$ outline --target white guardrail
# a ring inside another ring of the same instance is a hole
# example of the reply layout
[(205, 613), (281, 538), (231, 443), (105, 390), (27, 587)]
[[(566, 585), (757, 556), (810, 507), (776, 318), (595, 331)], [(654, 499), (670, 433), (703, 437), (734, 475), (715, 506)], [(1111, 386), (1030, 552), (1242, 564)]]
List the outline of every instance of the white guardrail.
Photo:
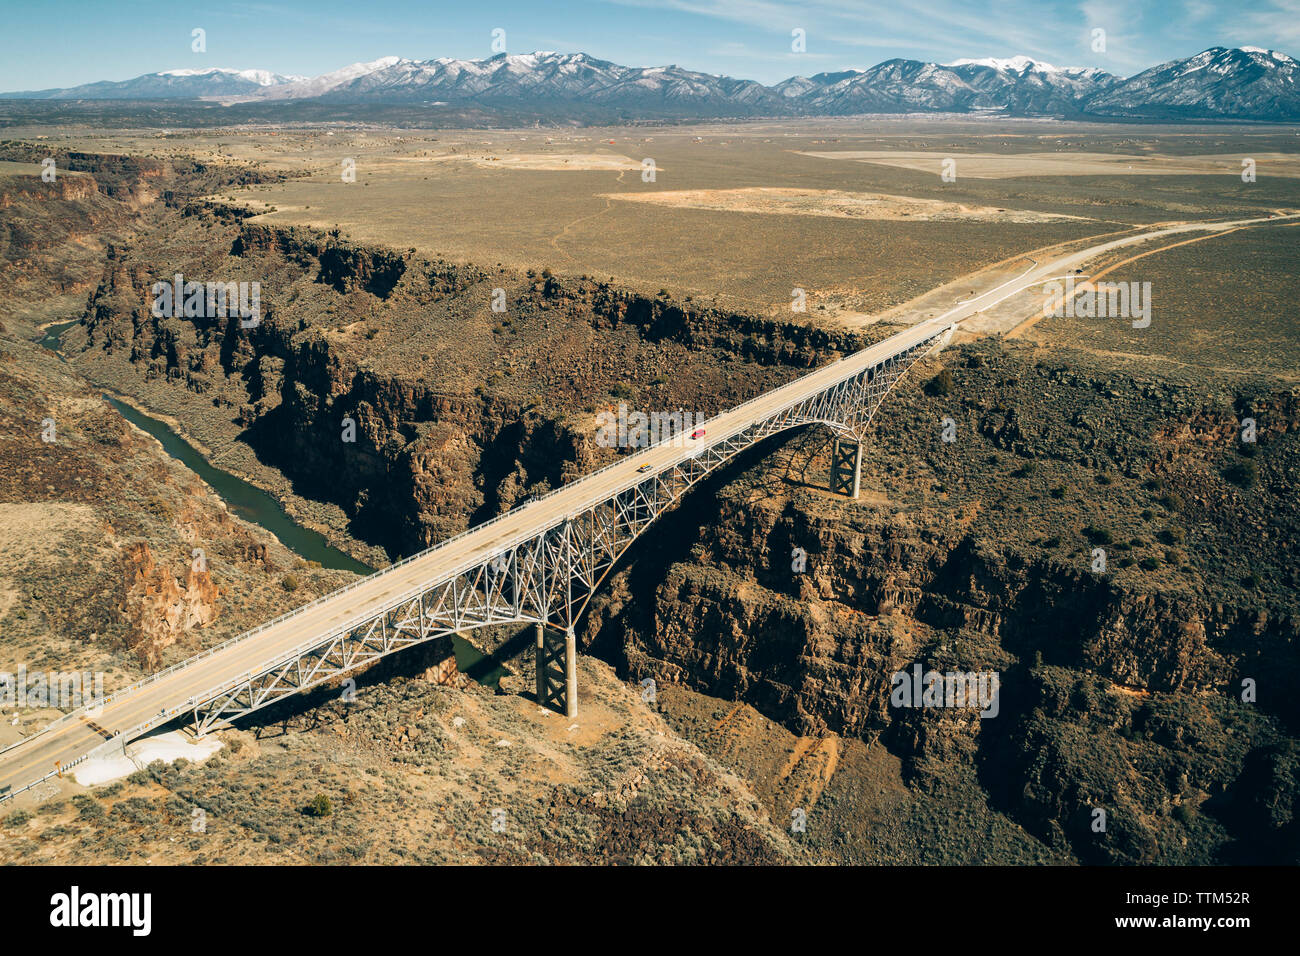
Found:
[[(597, 470), (364, 577), (291, 610), (163, 670), (103, 696), (64, 715), (29, 736), (0, 749), (0, 755), (96, 711), (118, 697), (157, 682), (254, 637), (275, 626), (426, 557), (559, 494), (569, 493), (616, 467), (625, 466), (632, 456), (625, 456)], [(234, 678), (190, 696), (183, 706), (164, 711), (114, 737), (61, 769), (67, 769), (103, 749), (118, 745), (118, 739), (130, 739), (175, 716), (292, 659), (403, 604), (424, 591), (483, 562), (480, 554), (386, 602), (380, 609), (367, 611), (330, 630), (270, 659)], [(566, 510), (566, 516), (543, 528), (533, 527), (517, 533), (495, 550), (502, 553), (578, 515), (596, 504), (639, 484), (715, 444), (731, 438), (755, 424), (747, 421), (723, 434), (709, 436), (710, 440), (646, 476), (636, 474), (613, 489), (590, 494)], [(890, 340), (886, 339), (816, 370), (771, 392), (765, 393), (705, 420), (705, 426), (796, 386), (807, 379), (859, 359)], [(872, 365), (942, 334), (949, 326), (939, 326), (923, 335), (916, 335), (926, 324), (919, 324), (890, 338), (902, 339), (895, 350), (874, 360)], [(805, 387), (764, 418), (773, 418), (839, 382), (835, 381)], [(642, 454), (680, 437), (673, 435), (634, 453)], [(23, 791), (19, 790), (0, 795), (0, 801)]]

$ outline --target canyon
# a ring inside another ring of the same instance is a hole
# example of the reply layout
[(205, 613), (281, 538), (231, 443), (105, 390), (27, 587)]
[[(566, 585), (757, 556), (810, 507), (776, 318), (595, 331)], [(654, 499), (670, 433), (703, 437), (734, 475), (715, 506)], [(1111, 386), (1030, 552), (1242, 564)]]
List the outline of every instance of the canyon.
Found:
[[(663, 765), (761, 794), (762, 841), (727, 831), (736, 858), (798, 858), (771, 826), (805, 809), (812, 825), (801, 852), (835, 862), (955, 860), (987, 831), (1002, 834), (984, 862), (1295, 862), (1300, 850), (1296, 781), (1297, 573), (1289, 552), (1300, 526), (1293, 488), (1300, 465), (1300, 390), (1277, 377), (1207, 377), (1061, 346), (984, 339), (940, 352), (893, 394), (865, 449), (861, 501), (828, 493), (829, 436), (810, 428), (759, 445), (700, 487), (623, 559), (578, 633), (600, 701), (630, 711), (641, 706), (623, 684), (656, 681), (663, 702), (636, 721), (680, 735), (706, 756), (655, 755), (604, 789), (627, 806)], [(588, 277), (490, 267), (350, 241), (338, 233), (249, 222), (248, 211), (206, 198), (218, 178), (254, 181), (252, 174), (76, 155), (53, 241), (44, 199), (5, 180), (7, 279), (17, 289), (50, 289), (3, 314), (6, 333), (31, 339), (54, 313), (78, 322), (59, 337), (68, 372), (166, 415), (227, 468), (276, 493), (292, 515), (364, 561), (396, 560), (613, 459), (595, 439), (599, 414), (619, 404), (713, 413), (889, 334), (885, 323), (850, 331), (734, 311)], [(138, 543), (122, 555), (121, 587), (140, 616), (114, 633), (145, 668), (214, 623), (222, 603), (211, 579)], [(147, 289), (175, 273), (262, 282), (262, 322), (152, 316)], [(890, 676), (917, 663), (945, 671), (997, 671), (1002, 685), (1000, 714), (889, 707)], [(293, 558), (248, 539), (242, 563), (267, 595)], [(474, 636), (516, 671), (500, 697), (529, 679), (517, 634), (506, 629)], [(791, 753), (785, 789), (762, 776), (774, 740)], [(398, 681), (381, 705), (421, 710), (400, 727), (421, 726), (427, 715)], [(695, 724), (711, 701), (736, 708), (705, 734)], [(448, 695), (445, 650), (419, 678)], [(1106, 808), (1113, 838), (1101, 840), (1089, 825), (1095, 808)], [(884, 794), (907, 793), (913, 810), (889, 817)], [(195, 787), (164, 770), (134, 785)], [(1250, 449), (1235, 439), (1244, 416), (1260, 423)], [(483, 689), (461, 688), (487, 710), (507, 706)], [(306, 707), (274, 716), (306, 734)], [(1096, 547), (1107, 549), (1110, 571), (1098, 575), (1089, 562)], [(389, 721), (370, 713), (363, 732), (389, 735)], [(313, 592), (345, 577), (311, 572)], [(82, 247), (83, 257), (56, 261), (54, 247)], [(505, 290), (507, 313), (492, 310), (495, 289)], [(941, 438), (945, 417), (957, 424), (956, 441)], [(439, 722), (458, 705), (438, 696)]]

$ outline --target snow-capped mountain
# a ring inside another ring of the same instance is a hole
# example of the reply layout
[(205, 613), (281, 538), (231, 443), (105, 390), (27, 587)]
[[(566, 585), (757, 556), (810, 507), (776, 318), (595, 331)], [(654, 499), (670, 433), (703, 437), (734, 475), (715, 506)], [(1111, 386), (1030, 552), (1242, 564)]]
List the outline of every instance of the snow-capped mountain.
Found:
[[(791, 78), (778, 86), (800, 112), (819, 115), (848, 115), (864, 113), (944, 112), (963, 112), (980, 109), (993, 109), (998, 106), (992, 99), (982, 96), (948, 68), (939, 65), (904, 59), (890, 59), (866, 70), (818, 74), (808, 78)], [(798, 83), (804, 91), (794, 96), (789, 95)]]
[(227, 68), (210, 68), (199, 70), (174, 70), (147, 74), (124, 81), (102, 81), (69, 88), (18, 92), (2, 94), (7, 98), (36, 99), (193, 99), (209, 96), (225, 96), (242, 94), (306, 79), (296, 75), (284, 75), (264, 70), (239, 70)]
[(275, 99), (304, 99), (320, 97), (357, 79), (406, 61), (396, 56), (388, 56), (373, 61), (355, 63), (341, 69), (313, 77), (294, 77), (291, 81), (277, 84), (265, 84), (263, 88), (249, 93), (247, 99), (260, 99), (272, 94)]
[(418, 60), (388, 56), (307, 79), (254, 70), (179, 70), (150, 74), (126, 81), (94, 83), (67, 89), (1, 95), (14, 98), (67, 99), (196, 99), (226, 104), (313, 101), (361, 109), (368, 105), (396, 104), (415, 109), (434, 104), (552, 118), (718, 117), (933, 112), (986, 113), (1001, 115), (1175, 119), (1300, 120), (1299, 63), (1286, 54), (1254, 48), (1215, 48), (1186, 59), (1173, 61), (1125, 79), (1094, 68), (1056, 66), (1024, 56), (959, 59), (946, 64), (892, 58), (869, 68), (792, 77), (773, 86), (671, 66), (627, 67), (580, 53), (537, 52), (472, 60), (445, 58)]
[[(270, 100), (316, 96), (328, 101), (445, 102), (472, 101), (479, 104), (577, 102), (623, 109), (679, 110), (688, 113), (712, 111), (718, 114), (775, 111), (778, 100), (768, 88), (755, 82), (689, 71), (676, 66), (633, 69), (579, 53), (565, 54), (544, 51), (520, 55), (499, 54), (481, 61), (443, 58), (419, 61), (394, 57), (345, 69), (353, 74), (336, 80), (337, 74), (257, 91), (249, 99)], [(328, 87), (317, 92), (309, 92), (319, 81), (328, 79)]]
[(1100, 116), (1122, 116), (1128, 118), (1236, 118), (1258, 120), (1293, 121), (1300, 119), (1300, 63), (1284, 53), (1251, 47), (1233, 49), (1216, 47), (1189, 58), (1162, 64), (1115, 84), (1089, 98), (1085, 104), (1087, 111)]
[(1048, 74), (1069, 73), (1067, 74), (1095, 73), (1100, 71), (1076, 67), (1062, 68), (1021, 55), (1007, 58), (988, 57), (984, 58), (964, 58), (955, 60), (944, 65), (950, 67), (986, 67), (1001, 72), (1022, 75), (1028, 72)]
[(1068, 114), (1077, 113), (1082, 100), (1109, 87), (1120, 78), (1099, 69), (1074, 67), (1060, 68), (1022, 56), (1004, 59), (957, 60), (947, 66), (970, 86), (1000, 103), (1007, 112), (1017, 115)]
[(1013, 115), (1046, 115), (1077, 114), (1080, 99), (1110, 85), (1118, 78), (1097, 69), (1059, 68), (1021, 56), (1007, 59), (966, 59), (943, 65), (903, 59), (890, 60), (864, 71), (819, 74), (811, 78), (793, 77), (775, 88), (810, 113), (840, 115), (859, 113), (939, 112), (1001, 112)]

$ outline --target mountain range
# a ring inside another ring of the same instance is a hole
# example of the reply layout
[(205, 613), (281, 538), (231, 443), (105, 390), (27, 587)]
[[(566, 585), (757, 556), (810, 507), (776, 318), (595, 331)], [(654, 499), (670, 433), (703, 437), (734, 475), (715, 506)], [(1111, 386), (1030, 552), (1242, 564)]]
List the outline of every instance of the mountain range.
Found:
[(197, 99), (208, 97), (228, 97), (303, 81), (306, 77), (280, 74), (262, 70), (239, 70), (223, 68), (210, 68), (201, 70), (176, 70), (147, 74), (124, 81), (100, 81), (71, 88), (1, 94), (0, 98), (37, 99), (110, 99), (114, 100)]
[(1232, 120), (1288, 122), (1300, 120), (1300, 64), (1287, 54), (1256, 48), (1215, 48), (1123, 78), (1098, 69), (1054, 66), (1025, 57), (956, 60), (948, 65), (892, 58), (870, 68), (792, 77), (774, 85), (687, 70), (677, 66), (627, 67), (579, 53), (500, 54), (481, 60), (381, 58), (310, 78), (257, 70), (210, 69), (158, 72), (119, 82), (103, 81), (70, 88), (0, 94), (0, 98), (55, 100), (187, 100), (227, 105), (311, 100), (322, 105), (455, 105), (486, 109), (531, 109), (563, 119), (577, 113), (623, 119), (935, 113), (959, 113), (1022, 117), (1051, 116), (1125, 120)]

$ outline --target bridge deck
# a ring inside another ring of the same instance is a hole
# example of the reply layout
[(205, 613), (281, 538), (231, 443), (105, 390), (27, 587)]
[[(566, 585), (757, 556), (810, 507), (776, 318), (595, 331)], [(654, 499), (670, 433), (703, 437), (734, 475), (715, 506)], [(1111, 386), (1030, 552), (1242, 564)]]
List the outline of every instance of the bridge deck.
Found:
[(78, 719), (33, 736), (7, 751), (0, 760), (0, 793), (6, 784), (16, 789), (51, 772), (57, 760), (65, 766), (105, 741), (98, 728), (126, 733), (167, 710), (186, 711), (188, 698), (262, 668), (315, 637), (323, 637), (357, 617), (383, 611), (394, 599), (468, 562), (489, 559), (516, 537), (549, 528), (641, 477), (636, 470), (648, 462), (654, 472), (665, 470), (719, 439), (768, 418), (805, 394), (818, 392), (928, 338), (951, 323), (919, 325), (706, 421), (703, 439), (661, 445), (630, 456), (610, 467), (565, 485), (556, 492), (430, 550), (410, 562), (377, 572), (353, 587), (294, 614), (256, 634), (138, 688), (113, 697), (93, 723)]
[[(955, 308), (706, 421), (707, 434), (698, 442), (670, 443), (638, 453), (448, 541), (407, 562), (385, 569), (239, 640), (137, 688), (114, 695), (93, 722), (76, 718), (57, 724), (10, 747), (0, 757), (0, 799), (8, 786), (17, 790), (50, 774), (58, 760), (64, 767), (104, 742), (104, 731), (128, 735), (163, 712), (185, 712), (190, 698), (280, 660), (314, 637), (323, 639), (346, 623), (369, 612), (381, 613), (394, 599), (473, 560), (488, 560), (511, 541), (529, 532), (541, 532), (637, 480), (637, 469), (648, 462), (659, 473), (703, 448), (770, 417), (805, 396), (815, 394), (936, 335), (940, 331), (1024, 289), (1077, 266), (1101, 252), (1174, 233), (1224, 229), (1266, 221), (1253, 219), (1230, 222), (1185, 224), (1125, 237), (1031, 266), (1022, 276), (959, 304)], [(1273, 221), (1295, 219), (1291, 214)]]

